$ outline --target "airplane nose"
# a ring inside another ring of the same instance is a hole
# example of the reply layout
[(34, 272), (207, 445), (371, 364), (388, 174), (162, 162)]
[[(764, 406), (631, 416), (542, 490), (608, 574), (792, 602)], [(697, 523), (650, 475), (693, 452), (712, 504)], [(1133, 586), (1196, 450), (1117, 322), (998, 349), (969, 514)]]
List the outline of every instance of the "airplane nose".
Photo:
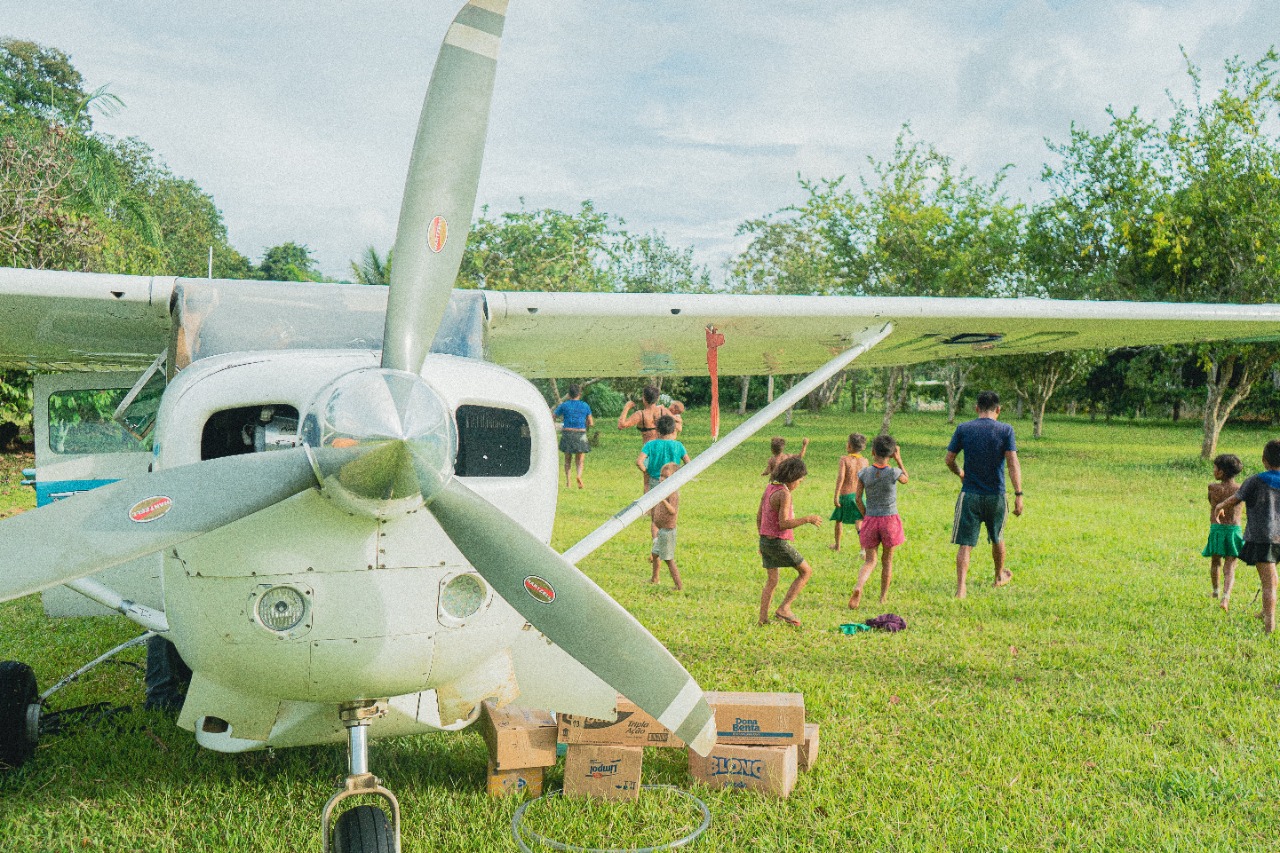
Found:
[(427, 382), (412, 373), (382, 368), (367, 368), (348, 373), (324, 388), (307, 409), (301, 431), (325, 494), (352, 511), (381, 518), (418, 509), (446, 486), (452, 476), (457, 444), (456, 429), (449, 406)]

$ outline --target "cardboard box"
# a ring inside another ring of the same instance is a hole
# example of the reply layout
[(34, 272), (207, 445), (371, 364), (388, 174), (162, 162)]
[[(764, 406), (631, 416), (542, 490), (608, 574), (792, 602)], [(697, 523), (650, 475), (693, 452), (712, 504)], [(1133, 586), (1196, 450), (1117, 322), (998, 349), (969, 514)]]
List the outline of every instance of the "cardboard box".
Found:
[(487, 769), (487, 777), (486, 788), (489, 795), (499, 797), (515, 794), (527, 793), (532, 797), (538, 797), (542, 795), (545, 768), (535, 767), (504, 770), (496, 769), (490, 760)]
[(556, 718), (550, 712), (530, 710), (508, 706), (500, 709), (485, 701), (479, 727), (487, 745), (491, 764), (500, 771), (555, 765), (557, 758)]
[(661, 725), (657, 720), (620, 695), (617, 702), (618, 718), (613, 722), (574, 715), (560, 714), (559, 719), (559, 739), (566, 744), (612, 744), (632, 746), (669, 747), (683, 748), (685, 745), (681, 739)]
[(772, 746), (801, 745), (804, 741), (804, 712), (803, 695), (798, 693), (775, 693), (712, 692), (704, 694), (715, 715), (718, 743), (746, 745)]
[(643, 751), (642, 747), (605, 744), (569, 744), (566, 754), (564, 768), (564, 795), (610, 800), (636, 800), (639, 795)]
[(783, 747), (771, 747), (718, 744), (705, 759), (689, 749), (689, 771), (693, 779), (710, 787), (750, 790), (781, 798), (787, 798), (795, 786), (798, 770), (798, 747), (794, 745)]
[(798, 757), (798, 766), (801, 771), (808, 771), (815, 763), (819, 747), (819, 725), (815, 723), (806, 723), (804, 727), (804, 741), (799, 750)]

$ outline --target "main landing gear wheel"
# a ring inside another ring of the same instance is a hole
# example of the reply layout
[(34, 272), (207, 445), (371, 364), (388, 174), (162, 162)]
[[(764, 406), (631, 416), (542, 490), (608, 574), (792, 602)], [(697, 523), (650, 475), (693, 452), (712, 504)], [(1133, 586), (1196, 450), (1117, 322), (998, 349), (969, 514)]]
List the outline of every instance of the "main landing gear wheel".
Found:
[(343, 813), (336, 822), (334, 832), (334, 845), (335, 853), (395, 853), (394, 835), (390, 823), (380, 807), (368, 805), (359, 805)]
[(2, 661), (0, 665), (0, 770), (19, 767), (33, 756), (38, 736), (39, 710), (36, 678), (31, 668), (25, 664), (15, 661)]

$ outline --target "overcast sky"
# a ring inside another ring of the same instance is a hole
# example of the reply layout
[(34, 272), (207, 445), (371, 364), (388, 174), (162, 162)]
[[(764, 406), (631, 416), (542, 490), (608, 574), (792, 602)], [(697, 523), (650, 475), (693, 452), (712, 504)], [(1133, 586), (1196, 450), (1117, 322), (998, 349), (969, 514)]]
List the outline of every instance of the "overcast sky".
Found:
[[(1047, 139), (1064, 140), (1072, 123), (1100, 130), (1109, 104), (1159, 117), (1169, 114), (1167, 91), (1181, 98), (1189, 91), (1182, 50), (1218, 84), (1224, 58), (1258, 59), (1280, 36), (1280, 4), (1272, 0), (990, 0), (823, 2), (816, 0), (553, 0), (511, 0), (479, 200), (496, 213), (525, 205), (573, 210), (586, 198), (639, 233), (658, 229), (716, 271), (742, 242), (733, 236), (738, 223), (801, 200), (796, 174), (812, 178), (862, 174), (868, 157), (884, 158), (903, 122), (984, 179), (1005, 163), (1016, 166), (1007, 188), (1018, 198), (1032, 198)], [(92, 90), (103, 83), (128, 106), (115, 117), (97, 119), (98, 130), (147, 141), (178, 175), (196, 180), (222, 208), (233, 245), (257, 261), (266, 247), (291, 240), (310, 246), (326, 274), (346, 278), (349, 264), (366, 246), (391, 247), (416, 119), (441, 37), (462, 0), (141, 2), (134, 0), (0, 0), (0, 32), (66, 50)]]

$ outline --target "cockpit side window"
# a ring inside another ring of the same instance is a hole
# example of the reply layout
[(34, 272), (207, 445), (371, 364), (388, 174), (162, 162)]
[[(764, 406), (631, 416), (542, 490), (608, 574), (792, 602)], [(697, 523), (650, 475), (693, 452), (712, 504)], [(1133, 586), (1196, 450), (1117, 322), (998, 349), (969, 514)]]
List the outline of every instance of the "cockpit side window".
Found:
[(114, 420), (114, 412), (130, 389), (90, 389), (57, 391), (48, 396), (48, 435), (50, 449), (58, 454), (93, 454), (149, 451), (151, 445), (150, 435), (135, 435), (126, 426)]
[(531, 467), (531, 433), (529, 423), (522, 414), (514, 410), (478, 405), (464, 405), (457, 408), (458, 449), (454, 473), (464, 477), (520, 477), (528, 473)]

